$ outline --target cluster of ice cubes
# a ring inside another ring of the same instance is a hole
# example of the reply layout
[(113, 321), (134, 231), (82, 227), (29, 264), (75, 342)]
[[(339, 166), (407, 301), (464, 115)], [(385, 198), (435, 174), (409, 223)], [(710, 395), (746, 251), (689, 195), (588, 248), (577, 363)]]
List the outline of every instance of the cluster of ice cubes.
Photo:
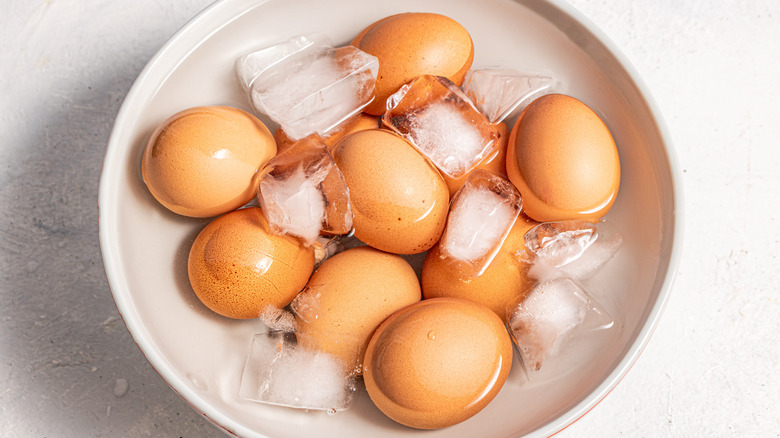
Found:
[(616, 254), (622, 244), (622, 236), (612, 224), (606, 221), (595, 223), (583, 220), (541, 223), (525, 234), (526, 261), (530, 264), (528, 274), (535, 282), (530, 292), (509, 307), (507, 318), (509, 328), (527, 371), (538, 371), (546, 358), (556, 356), (569, 338), (587, 331), (606, 329), (613, 325), (613, 320), (599, 302), (580, 283), (594, 274)]
[(481, 275), (496, 255), (519, 215), (522, 205), (520, 194), (510, 182), (485, 170), (477, 169), (470, 174), (464, 185), (454, 196), (452, 200), (446, 226), (440, 241), (441, 256), (457, 266), (456, 272), (460, 273), (462, 279), (467, 280)]
[[(293, 235), (321, 250), (323, 259), (340, 245), (338, 235), (347, 235), (344, 245), (349, 245), (353, 221), (348, 189), (322, 138), (371, 102), (378, 70), (378, 59), (353, 47), (334, 47), (328, 38), (320, 34), (300, 36), (241, 56), (236, 63), (236, 74), (255, 111), (271, 118), (295, 143), (272, 159), (259, 174), (258, 198), (274, 233)], [(389, 98), (382, 123), (408, 140), (446, 175), (457, 179), (470, 172), (498, 146), (495, 125), (518, 111), (540, 95), (552, 92), (555, 85), (551, 77), (502, 69), (470, 70), (461, 89), (444, 77), (419, 76)], [(538, 368), (544, 358), (573, 330), (581, 325), (598, 306), (576, 281), (592, 273), (617, 250), (620, 234), (601, 223), (597, 233), (585, 224), (541, 224), (526, 236), (532, 276), (539, 280), (536, 287), (510, 310), (509, 327), (527, 365)], [(260, 318), (270, 330), (253, 336), (239, 393), (242, 398), (291, 407), (334, 412), (348, 408), (355, 390), (355, 368), (313, 347), (297, 331), (295, 310), (268, 308)], [(473, 171), (463, 188), (453, 197), (447, 226), (441, 241), (442, 254), (460, 266), (463, 277), (479, 276), (493, 259), (519, 215), (522, 206), (519, 194), (511, 183), (486, 171)], [(298, 302), (297, 311), (303, 314), (313, 303)]]
[(300, 36), (272, 46), (246, 54), (237, 60), (236, 71), (240, 84), (249, 95), (252, 105), (257, 112), (265, 114), (280, 125), (289, 138), (296, 140), (315, 133), (322, 135), (350, 117), (360, 112), (373, 98), (374, 87), (378, 71), (378, 59), (352, 46), (335, 48), (326, 36), (317, 34)]
[(387, 110), (382, 120), (385, 125), (407, 139), (443, 173), (453, 178), (459, 178), (471, 171), (498, 146), (495, 125), (526, 106), (535, 98), (553, 91), (556, 85), (551, 77), (539, 74), (530, 74), (508, 69), (495, 68), (470, 70), (460, 88), (446, 78), (438, 76), (423, 75), (403, 86), (387, 99)]

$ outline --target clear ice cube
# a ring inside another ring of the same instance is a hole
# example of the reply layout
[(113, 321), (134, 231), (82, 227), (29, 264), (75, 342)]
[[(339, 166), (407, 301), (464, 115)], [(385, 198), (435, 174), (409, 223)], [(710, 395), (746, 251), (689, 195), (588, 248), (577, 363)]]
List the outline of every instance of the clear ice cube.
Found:
[(546, 359), (558, 355), (569, 338), (588, 330), (598, 330), (611, 327), (613, 323), (611, 318), (593, 298), (576, 282), (566, 277), (538, 283), (524, 298), (509, 308), (507, 318), (509, 329), (527, 371), (531, 372), (539, 370)]
[(447, 79), (439, 76), (423, 75), (404, 86), (387, 99), (387, 111), (382, 119), (384, 124), (408, 140), (422, 153), (426, 156), (444, 173), (453, 178), (459, 178), (473, 169), (481, 159), (492, 152), (497, 146), (497, 134), (485, 116), (479, 112), (463, 91)]
[(281, 126), (285, 133), (293, 140), (301, 139), (313, 133), (324, 134), (361, 110), (373, 99), (373, 92), (378, 70), (378, 59), (352, 46), (335, 48), (322, 36), (300, 36), (279, 44), (245, 55), (237, 60), (236, 69), (239, 81), (249, 95), (252, 105), (256, 111), (267, 115)]
[(315, 410), (324, 410), (332, 412), (345, 410), (350, 406), (356, 389), (354, 369), (328, 354), (318, 350), (303, 347), (295, 334), (288, 332), (267, 332), (253, 336), (239, 389), (239, 397), (254, 401), (295, 408)]
[[(255, 80), (268, 70), (273, 68), (276, 64), (288, 61), (292, 61), (307, 55), (313, 51), (325, 50), (333, 46), (330, 40), (325, 34), (310, 34), (297, 36), (286, 41), (247, 54), (239, 58), (236, 62), (236, 72), (238, 80), (244, 91), (249, 92)], [(268, 74), (274, 74), (273, 70)]]
[(514, 113), (521, 110), (536, 98), (552, 92), (555, 84), (554, 78), (545, 75), (525, 73), (509, 69), (489, 68), (470, 70), (466, 75), (462, 87), (463, 91), (488, 119), (492, 123), (498, 123), (504, 120)]
[(578, 280), (583, 280), (593, 275), (607, 262), (614, 256), (622, 244), (622, 236), (615, 226), (609, 222), (603, 221), (596, 223), (580, 220), (552, 222), (539, 224), (527, 232), (525, 238), (527, 250), (532, 254), (531, 265), (529, 276), (541, 281), (561, 277), (566, 277)]
[(482, 274), (495, 256), (509, 233), (519, 214), (522, 206), (520, 195), (516, 188), (508, 181), (485, 170), (477, 169), (470, 174), (465, 184), (453, 197), (445, 229), (440, 242), (441, 256), (456, 264), (456, 271), (460, 273), (462, 279), (474, 278)]
[(288, 234), (300, 237), (308, 245), (314, 245), (322, 232), (335, 235), (350, 233), (352, 226), (352, 213), (349, 197), (349, 191), (341, 174), (321, 138), (315, 134), (293, 144), (268, 162), (261, 172), (261, 177), (258, 188), (258, 199), (268, 221), (272, 232), (279, 234)]

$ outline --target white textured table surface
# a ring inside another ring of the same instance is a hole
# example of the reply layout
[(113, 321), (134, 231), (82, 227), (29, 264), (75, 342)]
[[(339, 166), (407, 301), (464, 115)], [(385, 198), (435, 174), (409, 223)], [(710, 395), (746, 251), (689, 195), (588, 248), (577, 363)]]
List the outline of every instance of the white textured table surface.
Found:
[[(94, 0), (5, 0), (0, 25), (0, 413), (0, 436), (19, 437), (188, 437), (223, 436), (222, 432), (197, 414), (160, 379), (134, 345), (115, 308), (103, 270), (97, 236), (97, 190), (104, 149), (119, 106), (143, 65), (180, 26), (209, 4), (211, 0)], [(601, 404), (558, 436), (780, 436), (780, 261), (780, 3), (768, 1), (570, 1), (616, 42), (644, 78), (666, 118), (683, 172), (686, 195), (685, 251), (668, 307), (652, 340), (630, 373)]]

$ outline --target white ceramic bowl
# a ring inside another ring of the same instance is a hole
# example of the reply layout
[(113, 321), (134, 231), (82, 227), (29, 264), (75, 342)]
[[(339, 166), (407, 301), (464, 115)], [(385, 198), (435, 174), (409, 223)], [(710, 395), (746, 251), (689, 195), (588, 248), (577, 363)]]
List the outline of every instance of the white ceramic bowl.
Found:
[(425, 432), (426, 438), (488, 436), (504, 437), (552, 435), (585, 414), (615, 386), (637, 359), (655, 327), (668, 295), (681, 247), (681, 181), (664, 124), (645, 87), (629, 63), (598, 29), (560, 0), (456, 0), (371, 2), (300, 0), (223, 0), (206, 9), (175, 35), (148, 64), (125, 99), (108, 144), (100, 186), (100, 237), (106, 271), (117, 306), (131, 334), (157, 372), (192, 406), (227, 431), (240, 436), (290, 437), (295, 436), (342, 437), (377, 437), (418, 435), (423, 432), (401, 426), (384, 417), (362, 392), (350, 410), (332, 416), (258, 404), (236, 398), (250, 336), (259, 330), (256, 321), (232, 321), (215, 315), (198, 302), (187, 283), (186, 260), (190, 243), (207, 221), (178, 217), (157, 204), (141, 182), (139, 162), (144, 145), (155, 126), (168, 116), (190, 106), (223, 104), (249, 108), (234, 75), (234, 59), (247, 52), (304, 33), (324, 31), (337, 43), (347, 43), (361, 28), (389, 14), (412, 11), (438, 12), (456, 19), (470, 31), (475, 45), (474, 67), (500, 66), (551, 73), (562, 80), (566, 92), (586, 102), (603, 117), (618, 142), (623, 178), (619, 196), (608, 217), (625, 235), (625, 243), (619, 254), (590, 284), (617, 322), (616, 329), (588, 343), (596, 348), (579, 352), (578, 365), (557, 376), (546, 375), (534, 382), (525, 382), (517, 366), (497, 398), (477, 416), (448, 429)]

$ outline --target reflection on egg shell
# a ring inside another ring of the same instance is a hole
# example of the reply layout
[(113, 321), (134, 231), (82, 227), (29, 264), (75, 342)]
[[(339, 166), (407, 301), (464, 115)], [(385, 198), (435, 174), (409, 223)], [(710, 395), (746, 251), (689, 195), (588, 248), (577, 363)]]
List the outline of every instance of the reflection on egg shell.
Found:
[(424, 300), (396, 312), (381, 324), (371, 339), (367, 349), (364, 364), (364, 381), (369, 395), (375, 404), (385, 415), (402, 424), (419, 429), (433, 429), (447, 427), (466, 420), (482, 410), (496, 395), (506, 380), (512, 363), (512, 343), (502, 321), (496, 314), (486, 307), (467, 300), (447, 297)]
[(349, 188), (354, 217), (353, 222), (356, 237), (372, 247), (395, 254), (414, 254), (424, 252), (433, 246), (440, 238), (445, 225), (449, 206), (449, 194), (446, 184), (438, 170), (406, 140), (392, 132), (380, 129), (360, 131), (347, 135), (333, 148), (332, 155)]
[(422, 289), (424, 298), (455, 297), (466, 299), (483, 305), (494, 311), (502, 320), (506, 319), (507, 307), (518, 300), (532, 288), (533, 282), (527, 277), (528, 265), (520, 259), (525, 247), (525, 233), (538, 223), (521, 214), (510, 231), (501, 248), (484, 272), (478, 277), (466, 280), (455, 270), (457, 266), (448, 259), (442, 257), (439, 244), (435, 245), (427, 254), (422, 268)]
[(250, 207), (231, 212), (217, 218), (206, 226), (198, 235), (191, 248), (188, 260), (188, 272), (191, 285), (198, 298), (210, 309), (223, 316), (239, 319), (258, 318), (268, 305), (278, 308), (285, 307), (305, 285), (312, 272), (314, 264), (314, 250), (305, 247), (295, 238), (274, 235), (269, 232), (269, 225), (260, 208)]
[(520, 115), (510, 135), (507, 152), (507, 173), (511, 182), (516, 186), (522, 195), (524, 212), (530, 217), (541, 222), (558, 221), (576, 219), (597, 220), (606, 214), (616, 199), (620, 181), (620, 166), (617, 148), (608, 128), (594, 111), (576, 98), (560, 94), (553, 94), (537, 98)]
[(446, 77), (458, 86), (462, 84), (465, 75), (472, 63), (474, 55), (474, 46), (468, 31), (456, 21), (448, 17), (432, 13), (404, 13), (387, 17), (372, 24), (359, 33), (350, 44), (363, 51), (377, 57), (379, 61), (379, 71), (375, 87), (375, 98), (363, 111), (375, 115), (384, 114), (386, 98), (394, 93), (404, 84), (421, 75), (434, 75)]
[(159, 125), (149, 140), (142, 158), (142, 174), (149, 191), (160, 203), (173, 212), (189, 217), (212, 217), (231, 211), (249, 202), (254, 196), (257, 185), (256, 175), (259, 168), (276, 154), (276, 144), (270, 131), (259, 119), (243, 110), (224, 106), (210, 106), (187, 109), (174, 115)]
[(292, 303), (298, 323), (298, 331), (303, 335), (304, 343), (329, 353), (350, 365), (356, 365), (360, 363), (370, 338), (377, 326), (395, 311), (419, 301), (421, 297), (420, 286), (416, 274), (408, 262), (399, 256), (380, 251), (370, 247), (357, 247), (339, 253), (325, 261), (312, 275), (305, 289)]

